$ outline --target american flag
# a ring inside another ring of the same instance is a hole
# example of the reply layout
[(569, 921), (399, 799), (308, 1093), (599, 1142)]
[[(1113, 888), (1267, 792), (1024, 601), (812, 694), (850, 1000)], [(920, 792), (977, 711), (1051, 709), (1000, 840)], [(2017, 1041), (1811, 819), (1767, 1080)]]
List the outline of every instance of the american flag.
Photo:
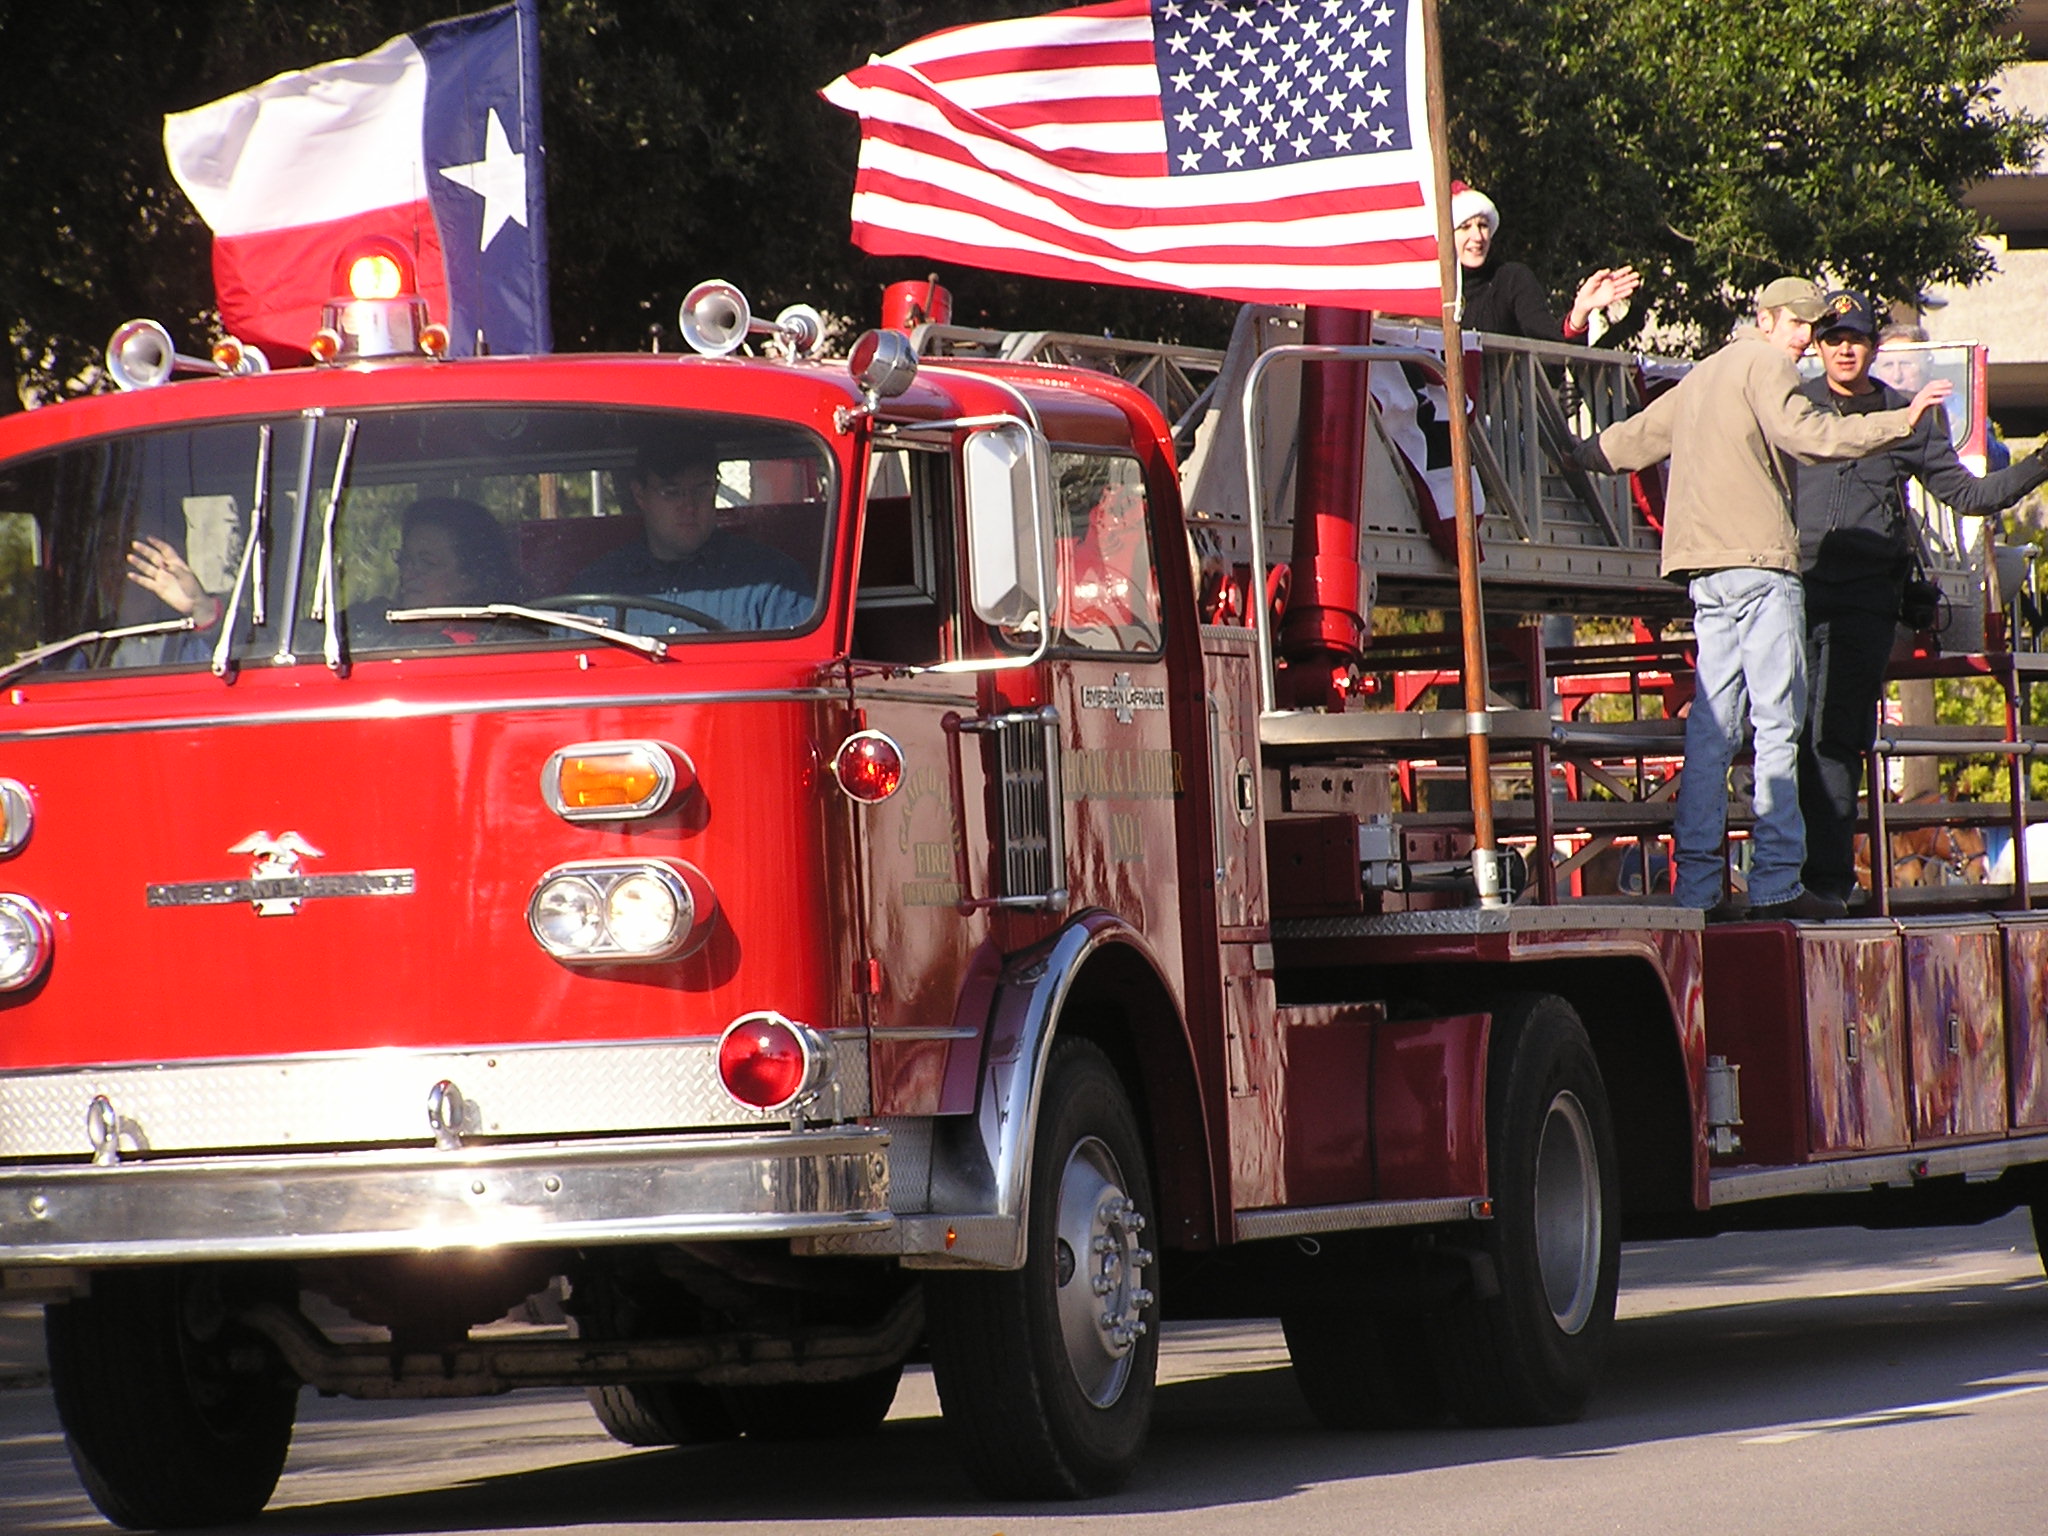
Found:
[(1441, 304), (1418, 0), (1116, 0), (1101, 4), (938, 32), (851, 72), (824, 89), (825, 99), (861, 117), (862, 139), (852, 214), (854, 242), (874, 254), (923, 256), (1032, 275), (1175, 289), (1243, 300), (1317, 303), (1436, 316)]

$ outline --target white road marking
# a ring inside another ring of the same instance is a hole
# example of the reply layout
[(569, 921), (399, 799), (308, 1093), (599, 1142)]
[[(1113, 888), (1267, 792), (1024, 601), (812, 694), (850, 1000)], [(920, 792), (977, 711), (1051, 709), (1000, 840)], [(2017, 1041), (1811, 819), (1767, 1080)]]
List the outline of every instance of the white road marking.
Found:
[(1970, 1409), (1989, 1402), (2048, 1391), (2048, 1381), (1994, 1390), (1970, 1396), (1924, 1403), (1904, 1405), (1867, 1414), (1815, 1422), (1799, 1428), (1761, 1436), (1744, 1438), (1740, 1443), (1750, 1445), (1782, 1445), (1834, 1430), (1879, 1426)]

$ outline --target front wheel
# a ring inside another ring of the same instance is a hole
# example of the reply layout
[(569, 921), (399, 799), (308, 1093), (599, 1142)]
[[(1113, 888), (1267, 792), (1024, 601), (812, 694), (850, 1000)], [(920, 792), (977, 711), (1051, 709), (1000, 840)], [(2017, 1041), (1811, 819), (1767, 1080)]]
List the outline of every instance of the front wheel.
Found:
[(1042, 1090), (1033, 1159), (1025, 1266), (1015, 1273), (938, 1273), (927, 1277), (928, 1338), (946, 1425), (973, 1480), (991, 1498), (1074, 1498), (1109, 1492), (1126, 1481), (1143, 1447), (1153, 1407), (1158, 1344), (1154, 1257), (1140, 1242), (1152, 1207), (1151, 1179), (1135, 1116), (1115, 1070), (1098, 1047), (1079, 1039), (1056, 1045)]
[(1577, 1419), (1595, 1386), (1613, 1328), (1619, 1265), (1619, 1200), (1613, 1135), (1605, 1090), (1589, 1038), (1573, 1007), (1558, 996), (1534, 993), (1496, 1001), (1489, 1061), (1487, 1121), (1493, 1220), (1476, 1229), (1494, 1280), (1435, 1319), (1433, 1342), (1447, 1399), (1466, 1423), (1493, 1425), (1553, 1424)]
[(196, 1265), (99, 1272), (88, 1296), (47, 1308), (45, 1326), (53, 1393), (71, 1457), (89, 1497), (109, 1522), (132, 1529), (207, 1526), (245, 1520), (262, 1510), (278, 1482), (292, 1436), (299, 1385), (266, 1339), (235, 1319), (240, 1307), (259, 1301), (296, 1299), (268, 1272)]

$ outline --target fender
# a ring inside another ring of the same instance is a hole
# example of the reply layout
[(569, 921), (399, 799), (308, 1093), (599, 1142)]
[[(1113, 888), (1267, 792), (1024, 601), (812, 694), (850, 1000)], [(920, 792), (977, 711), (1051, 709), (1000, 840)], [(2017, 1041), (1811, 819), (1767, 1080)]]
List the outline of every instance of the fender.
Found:
[(1162, 973), (1141, 933), (1115, 914), (1097, 909), (1080, 913), (1049, 940), (1009, 957), (996, 980), (973, 1114), (933, 1117), (930, 1156), (930, 1211), (900, 1213), (891, 1231), (797, 1240), (806, 1253), (895, 1253), (907, 1268), (1019, 1269), (1024, 1265), (1030, 1180), (1041, 1091), (1059, 1020), (1077, 979), (1091, 957), (1114, 945), (1136, 951), (1155, 978)]

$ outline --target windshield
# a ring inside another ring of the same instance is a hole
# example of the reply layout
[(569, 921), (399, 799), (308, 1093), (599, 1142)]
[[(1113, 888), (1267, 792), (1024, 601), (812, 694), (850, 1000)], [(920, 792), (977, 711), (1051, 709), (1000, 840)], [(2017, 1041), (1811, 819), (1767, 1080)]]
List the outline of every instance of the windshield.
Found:
[[(207, 666), (230, 623), (229, 656), (243, 664), (277, 655), (319, 658), (333, 611), (350, 657), (454, 647), (588, 644), (590, 632), (517, 616), (395, 618), (390, 613), (509, 605), (566, 611), (630, 633), (712, 643), (743, 635), (798, 633), (821, 615), (836, 483), (832, 456), (815, 434), (786, 424), (707, 414), (545, 406), (432, 408), (186, 426), (91, 442), (0, 468), (0, 659), (82, 632), (192, 617), (195, 629), (95, 642), (46, 661), (48, 670)], [(264, 524), (257, 550), (246, 548), (257, 508)]]

